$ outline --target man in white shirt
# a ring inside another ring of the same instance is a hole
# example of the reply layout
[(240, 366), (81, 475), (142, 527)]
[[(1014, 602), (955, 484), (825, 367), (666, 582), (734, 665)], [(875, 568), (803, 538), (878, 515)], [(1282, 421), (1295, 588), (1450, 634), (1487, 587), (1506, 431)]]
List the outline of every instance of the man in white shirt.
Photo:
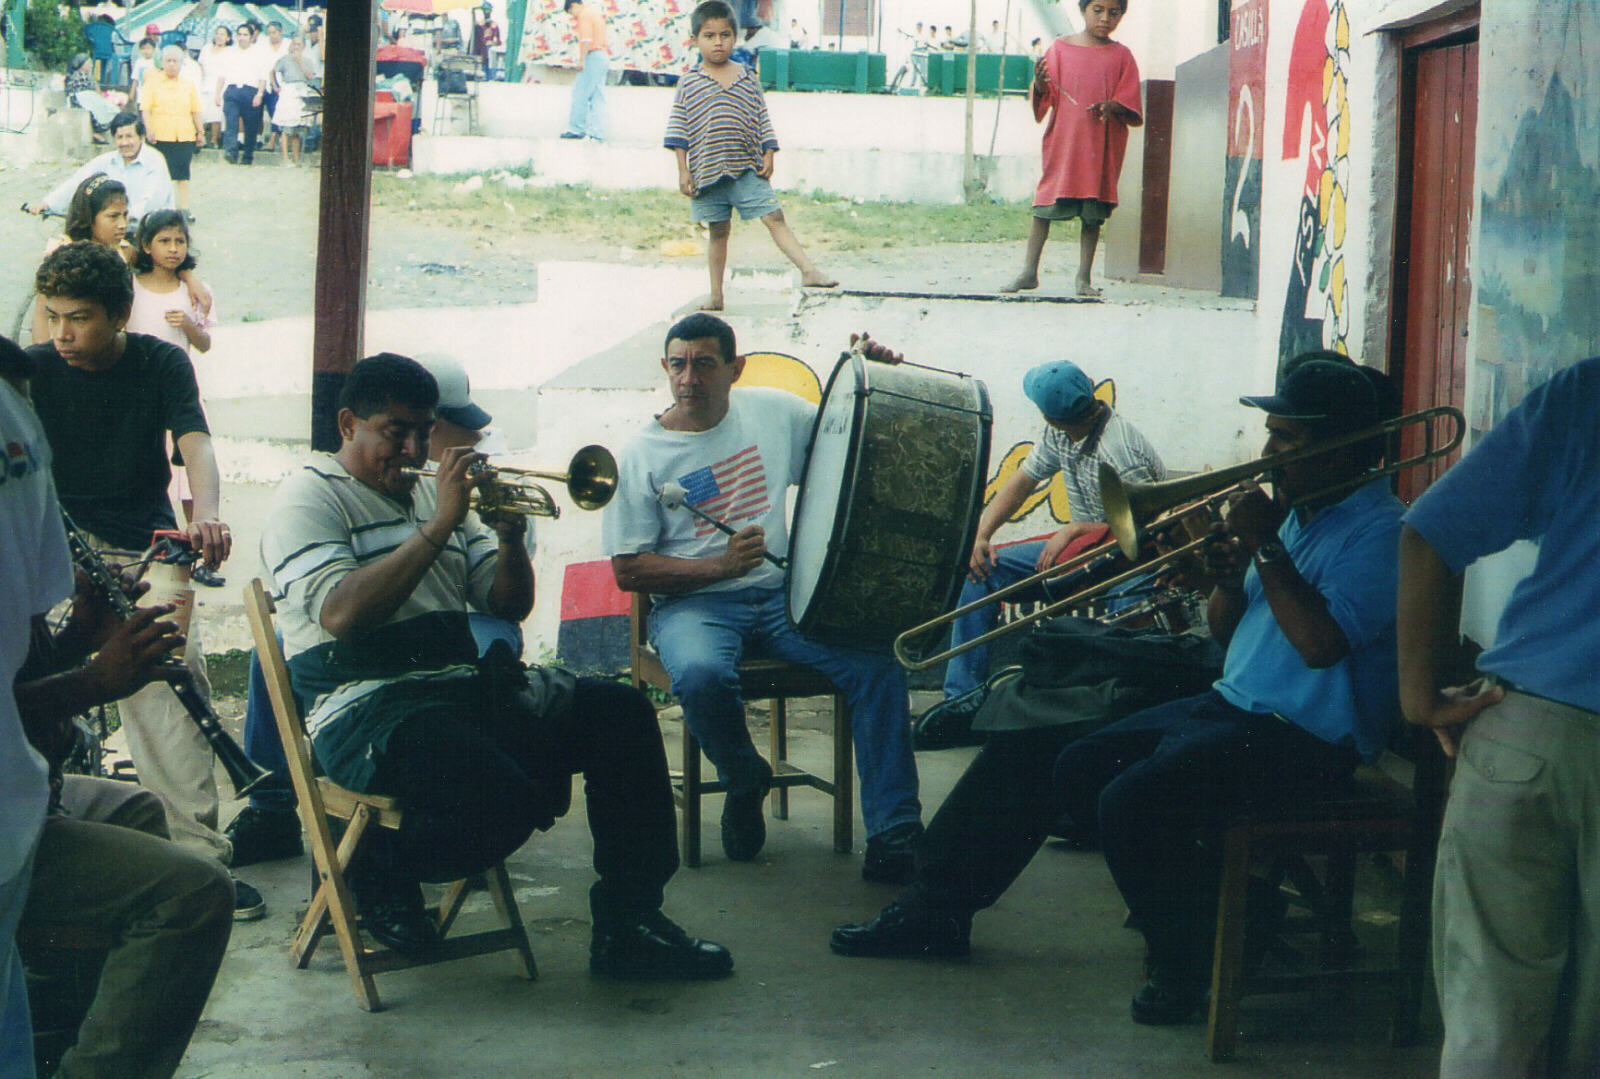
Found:
[[(675, 399), (672, 407), (647, 423), (620, 455), (618, 491), (603, 520), (603, 545), (621, 589), (653, 594), (649, 633), (683, 706), (685, 722), (728, 787), (720, 829), (724, 851), (731, 861), (753, 861), (766, 840), (762, 806), (773, 769), (756, 751), (747, 728), (735, 668), (746, 646), (808, 666), (828, 676), (849, 700), (868, 845), (861, 875), (871, 882), (904, 883), (913, 873), (913, 851), (922, 831), (904, 673), (889, 657), (814, 642), (788, 624), (782, 572), (767, 557), (787, 553), (786, 490), (801, 478), (815, 407), (791, 394), (762, 387), (732, 391), (744, 368), (731, 326), (703, 312), (678, 321), (668, 332), (661, 364)], [(730, 539), (684, 510), (664, 509), (655, 494), (669, 480), (686, 488), (687, 500), (737, 531)]]
[[(261, 131), (264, 101), (275, 57), (271, 48), (255, 48), (259, 25), (251, 20), (236, 28), (234, 47), (222, 58), (222, 77), (218, 80), (217, 103), (224, 108), (224, 149), (228, 163), (253, 164), (255, 148)], [(241, 122), (245, 128), (242, 146), (238, 134)]]
[(92, 159), (58, 184), (43, 198), (28, 203), (26, 207), (30, 212), (43, 215), (47, 210), (64, 216), (74, 193), (82, 182), (98, 172), (124, 185), (128, 193), (130, 225), (135, 223), (150, 211), (174, 208), (174, 191), (165, 159), (156, 148), (145, 141), (143, 123), (135, 112), (120, 112), (112, 121), (111, 128), (115, 149)]

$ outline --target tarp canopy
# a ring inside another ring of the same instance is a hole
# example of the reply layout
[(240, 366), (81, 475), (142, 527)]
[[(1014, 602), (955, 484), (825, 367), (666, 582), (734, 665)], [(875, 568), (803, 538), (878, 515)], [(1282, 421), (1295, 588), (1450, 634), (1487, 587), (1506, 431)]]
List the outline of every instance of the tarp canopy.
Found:
[(204, 20), (203, 34), (209, 35), (212, 26), (221, 23), (231, 28), (253, 18), (263, 25), (275, 19), (284, 24), (286, 29), (298, 26), (296, 7), (294, 3), (252, 2), (209, 2), (193, 0), (144, 0), (116, 22), (117, 28), (124, 36), (137, 41), (149, 25), (158, 25), (163, 32), (178, 29), (187, 19), (198, 18)]

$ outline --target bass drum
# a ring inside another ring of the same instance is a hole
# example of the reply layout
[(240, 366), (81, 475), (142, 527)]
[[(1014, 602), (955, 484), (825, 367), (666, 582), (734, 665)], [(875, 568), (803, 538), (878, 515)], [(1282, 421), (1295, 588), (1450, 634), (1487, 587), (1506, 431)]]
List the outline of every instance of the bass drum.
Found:
[(901, 632), (953, 608), (966, 573), (986, 485), (992, 413), (984, 384), (968, 376), (907, 363), (887, 365), (847, 353), (831, 374), (814, 424), (792, 530), (787, 588), (789, 617), (801, 632), (826, 643), (887, 650)]

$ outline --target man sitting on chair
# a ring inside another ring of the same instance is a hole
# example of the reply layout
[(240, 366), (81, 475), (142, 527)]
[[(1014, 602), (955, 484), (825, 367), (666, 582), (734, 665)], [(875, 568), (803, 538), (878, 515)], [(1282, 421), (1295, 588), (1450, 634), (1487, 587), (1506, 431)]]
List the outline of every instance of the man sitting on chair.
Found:
[(319, 763), (333, 781), (356, 791), (397, 796), (405, 807), (400, 831), (364, 841), (349, 877), (369, 933), (395, 950), (424, 954), (437, 943), (437, 930), (423, 909), (418, 882), (458, 880), (497, 864), (568, 809), (571, 774), (583, 771), (598, 880), (591, 890), (591, 971), (604, 976), (717, 977), (732, 971), (732, 957), (717, 944), (691, 938), (660, 912), (664, 885), (677, 868), (673, 808), (665, 758), (652, 707), (640, 693), (618, 683), (576, 678), (557, 668), (523, 668), (506, 646), (496, 646), (480, 661), (468, 623), (468, 607), (519, 623), (532, 608), (534, 581), (519, 515), (481, 521), (468, 512), (483, 455), (461, 446), (443, 454), (435, 483), (410, 473), (425, 461), (439, 393), (435, 378), (410, 358), (384, 353), (355, 364), (342, 391), (337, 421), (343, 442), (337, 454), (319, 456), (280, 487), (262, 543), (296, 694), (313, 703), (305, 722)]
[[(758, 646), (775, 657), (813, 667), (831, 679), (850, 700), (863, 815), (868, 835), (863, 878), (903, 884), (912, 871), (912, 847), (922, 830), (904, 674), (891, 658), (812, 642), (788, 625), (781, 570), (765, 559), (768, 552), (781, 556), (787, 548), (785, 491), (801, 477), (815, 407), (789, 393), (761, 388), (733, 390), (745, 367), (730, 326), (714, 316), (696, 313), (670, 327), (661, 361), (675, 402), (630, 442), (621, 455), (618, 493), (604, 515), (604, 545), (621, 589), (654, 594), (649, 636), (670, 676), (688, 726), (728, 789), (720, 828), (724, 850), (730, 860), (754, 860), (765, 841), (762, 807), (773, 769), (756, 751), (747, 730), (736, 668), (746, 646)], [(686, 487), (688, 499), (738, 531), (729, 539), (685, 510), (663, 508), (656, 495), (667, 481)]]
[[(1216, 582), (1207, 609), (1212, 635), (1226, 647), (1222, 676), (1209, 691), (1135, 713), (1065, 746), (1048, 775), (1035, 772), (1027, 795), (1005, 794), (1019, 809), (1010, 820), (986, 811), (948, 820), (942, 809), (918, 853), (919, 880), (873, 921), (835, 929), (832, 950), (850, 956), (965, 955), (973, 913), (992, 904), (1027, 864), (1047, 829), (1063, 812), (1098, 834), (1110, 871), (1148, 945), (1149, 979), (1132, 1000), (1134, 1021), (1152, 1024), (1184, 1022), (1204, 1005), (1219, 873), (1195, 843), (1194, 827), (1248, 810), (1271, 810), (1316, 795), (1383, 750), (1392, 732), (1396, 691), (1395, 595), (1401, 507), (1384, 478), (1360, 479), (1381, 458), (1381, 437), (1286, 465), (1273, 472), (1274, 501), (1256, 489), (1234, 499), (1227, 518), (1228, 540), (1208, 551), (1208, 573)], [(1240, 399), (1268, 413), (1266, 453), (1296, 450), (1368, 427), (1384, 417), (1388, 396), (1366, 372), (1349, 363), (1315, 359), (1293, 368), (1274, 395)]]

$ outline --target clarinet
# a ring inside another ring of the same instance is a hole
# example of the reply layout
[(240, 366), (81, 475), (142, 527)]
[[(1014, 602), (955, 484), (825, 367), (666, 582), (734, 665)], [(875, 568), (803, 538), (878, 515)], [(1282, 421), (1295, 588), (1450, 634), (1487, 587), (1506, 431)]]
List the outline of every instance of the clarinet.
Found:
[[(254, 762), (223, 727), (214, 710), (195, 685), (192, 673), (184, 666), (162, 672), (162, 677), (183, 705), (189, 716), (211, 747), (227, 775), (237, 798), (242, 798), (269, 776), (269, 772)], [(93, 587), (104, 596), (119, 618), (127, 620), (135, 614), (137, 607), (123, 586), (121, 580), (62, 508), (61, 515), (73, 564), (86, 576)]]

